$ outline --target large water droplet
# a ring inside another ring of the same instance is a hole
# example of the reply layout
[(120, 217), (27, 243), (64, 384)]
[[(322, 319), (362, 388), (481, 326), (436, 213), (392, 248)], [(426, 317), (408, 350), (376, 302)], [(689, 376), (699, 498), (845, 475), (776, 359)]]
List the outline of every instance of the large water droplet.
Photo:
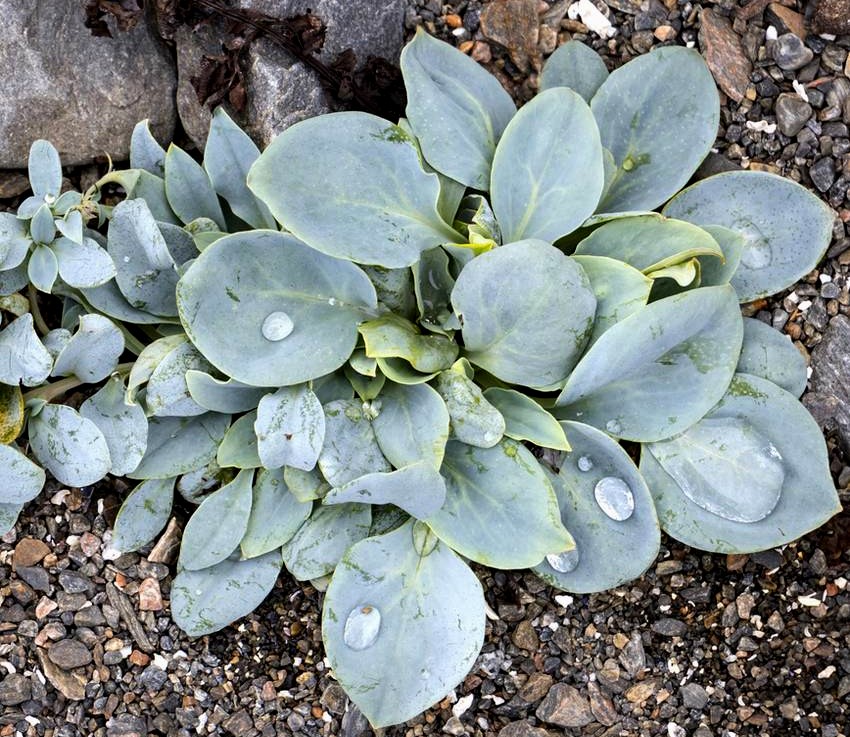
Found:
[(352, 649), (358, 651), (366, 649), (374, 644), (379, 633), (381, 622), (381, 616), (379, 610), (375, 607), (367, 605), (354, 608), (349, 614), (344, 626), (343, 638), (346, 645)]
[(770, 246), (763, 237), (748, 241), (744, 248), (740, 262), (748, 268), (755, 270), (764, 268), (771, 264), (773, 256)]
[(621, 478), (609, 476), (601, 479), (594, 488), (594, 494), (597, 504), (608, 517), (616, 521), (624, 521), (630, 518), (635, 508), (634, 496), (628, 484)]
[(577, 461), (577, 467), (579, 471), (583, 472), (587, 472), (591, 470), (594, 466), (592, 459), (588, 456), (580, 456)]
[(574, 570), (578, 565), (580, 556), (577, 547), (571, 550), (559, 553), (550, 554), (546, 556), (546, 560), (550, 567), (559, 572), (564, 573), (568, 573)]
[(606, 423), (606, 429), (610, 434), (617, 435), (622, 432), (622, 427), (620, 423), (616, 420), (612, 419)]
[(284, 339), (294, 330), (294, 324), (289, 315), (281, 311), (277, 311), (269, 314), (265, 319), (262, 325), (262, 334), (267, 340), (276, 342)]

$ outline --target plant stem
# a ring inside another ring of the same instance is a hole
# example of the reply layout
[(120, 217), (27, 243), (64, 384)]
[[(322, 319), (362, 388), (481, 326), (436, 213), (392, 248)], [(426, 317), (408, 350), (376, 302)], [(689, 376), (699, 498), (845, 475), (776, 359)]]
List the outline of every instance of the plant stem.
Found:
[(37, 291), (34, 286), (30, 283), (27, 288), (27, 292), (30, 309), (36, 327), (39, 333), (43, 336), (50, 332), (50, 330), (45, 321), (40, 311)]
[[(50, 402), (66, 394), (77, 387), (87, 383), (75, 376), (71, 376), (55, 382), (39, 387), (28, 392), (23, 395), (24, 404), (34, 399), (41, 399), (47, 402)], [(135, 363), (129, 362), (118, 365), (113, 373), (125, 374), (129, 372)]]

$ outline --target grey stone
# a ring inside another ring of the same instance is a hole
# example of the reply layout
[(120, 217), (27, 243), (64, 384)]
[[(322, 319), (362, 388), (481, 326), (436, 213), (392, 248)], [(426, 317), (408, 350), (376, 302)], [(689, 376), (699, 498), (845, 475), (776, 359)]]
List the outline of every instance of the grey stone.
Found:
[(837, 430), (841, 442), (846, 452), (850, 452), (850, 319), (842, 314), (831, 319), (821, 341), (812, 351), (812, 361), (813, 371), (810, 383), (810, 390), (803, 398), (803, 402), (818, 422), (821, 427), (827, 430)]
[(785, 33), (778, 37), (771, 45), (770, 49), (774, 60), (781, 69), (788, 71), (796, 70), (802, 68), (812, 60), (814, 55), (812, 50), (808, 48), (800, 38), (792, 33)]
[(78, 627), (93, 627), (106, 624), (106, 620), (101, 610), (98, 606), (93, 605), (80, 609), (74, 616), (74, 624)]
[(31, 695), (31, 681), (19, 673), (13, 673), (6, 676), (0, 683), (0, 705), (7, 706), (13, 706), (24, 702), (30, 699)]
[(827, 192), (835, 181), (836, 175), (834, 161), (831, 157), (823, 157), (810, 167), (809, 172), (812, 181), (820, 192)]
[(144, 718), (123, 714), (112, 719), (107, 727), (107, 737), (145, 737), (148, 733), (146, 722)]
[(619, 660), (631, 677), (633, 677), (646, 667), (646, 657), (645, 652), (641, 638), (639, 634), (633, 633), (629, 641), (623, 648), (622, 652), (620, 653)]
[(799, 133), (813, 114), (813, 109), (810, 105), (795, 94), (783, 93), (777, 99), (775, 106), (776, 121), (780, 132), (787, 136), (792, 137)]
[(575, 688), (564, 683), (556, 683), (552, 687), (536, 712), (536, 717), (542, 721), (564, 727), (582, 727), (595, 720), (591, 711), (588, 699)]
[(214, 56), (221, 54), (220, 42), (214, 27), (207, 25), (202, 25), (195, 30), (181, 25), (175, 32), (173, 40), (176, 48), (177, 74), (176, 102), (178, 115), (185, 131), (198, 148), (202, 149), (205, 143), (211, 116), (210, 108), (201, 104), (190, 79), (199, 73), (202, 58), (206, 55)]
[(542, 728), (533, 726), (526, 721), (516, 721), (506, 725), (498, 732), (498, 737), (549, 737), (550, 733)]
[(148, 692), (157, 692), (163, 687), (168, 679), (167, 673), (162, 669), (155, 665), (148, 665), (139, 677), (139, 682)]
[(89, 649), (79, 641), (70, 639), (66, 639), (55, 643), (48, 651), (48, 656), (51, 662), (64, 670), (70, 670), (74, 668), (86, 665), (92, 661), (92, 655)]
[(20, 578), (36, 591), (41, 591), (48, 594), (51, 590), (49, 573), (43, 568), (38, 566), (19, 566), (15, 568), (16, 575)]
[(242, 709), (229, 717), (222, 723), (222, 727), (229, 733), (236, 737), (245, 737), (255, 733), (252, 719), (246, 710)]
[(687, 625), (683, 622), (679, 620), (671, 618), (662, 618), (651, 625), (652, 631), (658, 634), (669, 637), (682, 637), (687, 631)]
[(66, 593), (75, 594), (88, 592), (94, 588), (89, 579), (77, 572), (64, 570), (59, 573), (59, 583)]
[(87, 163), (107, 153), (116, 161), (128, 158), (130, 134), (135, 123), (149, 117), (155, 135), (171, 138), (176, 119), (174, 96), (176, 78), (172, 60), (148, 23), (144, 20), (129, 32), (114, 32), (114, 38), (94, 37), (84, 25), (84, 13), (79, 0), (35, 0), (23, 3), (12, 0), (0, 0), (0, 14), (5, 24), (0, 42), (0, 163), (0, 167), (15, 168), (26, 166), (30, 144), (37, 138), (47, 138), (54, 143), (66, 165)]
[(684, 685), (680, 690), (680, 695), (683, 704), (686, 708), (700, 710), (704, 709), (709, 700), (709, 696), (705, 689), (701, 685), (692, 682)]

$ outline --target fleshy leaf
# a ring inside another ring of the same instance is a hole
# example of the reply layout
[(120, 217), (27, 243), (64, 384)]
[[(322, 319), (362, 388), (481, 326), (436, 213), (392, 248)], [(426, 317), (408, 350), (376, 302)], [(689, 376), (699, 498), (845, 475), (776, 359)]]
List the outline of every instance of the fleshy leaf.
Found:
[(172, 143), (166, 153), (164, 169), (165, 190), (169, 205), (173, 211), (185, 224), (202, 217), (211, 219), (223, 230), (225, 225), (224, 216), (209, 177), (202, 167), (187, 153)]
[[(662, 454), (665, 443), (652, 444), (641, 453), (640, 469), (652, 492), (663, 529), (674, 538), (694, 547), (714, 552), (729, 553), (755, 552), (783, 545), (822, 525), (842, 508), (830, 475), (825, 440), (813, 418), (793, 396), (765, 379), (737, 373), (724, 399), (707, 416), (707, 420), (744, 421), (770, 446), (764, 451), (781, 464), (784, 474), (778, 503), (766, 517), (756, 522), (741, 522), (713, 513), (691, 500), (655, 457)], [(745, 506), (741, 504), (735, 506), (739, 513)], [(726, 449), (734, 456), (735, 446)], [(757, 459), (750, 457), (746, 463), (754, 463)]]
[(106, 317), (94, 314), (86, 314), (79, 317), (79, 327), (57, 357), (53, 369), (52, 376), (67, 376), (74, 375), (88, 383), (96, 383), (104, 379), (114, 371), (124, 350), (124, 337), (119, 327)]
[(37, 245), (30, 256), (27, 266), (27, 273), (29, 280), (35, 288), (44, 293), (50, 293), (58, 276), (58, 264), (54, 252), (47, 245)]
[(171, 587), (171, 614), (176, 624), (191, 637), (198, 637), (220, 630), (254, 610), (272, 590), (280, 572), (282, 564), (280, 552), (274, 551), (263, 556), (246, 560), (230, 558), (204, 570), (193, 571), (183, 570), (175, 577)]
[(723, 396), (735, 370), (744, 333), (734, 290), (728, 286), (696, 289), (649, 304), (608, 329), (588, 351), (573, 371), (556, 404), (563, 408), (555, 415), (576, 419), (605, 431), (612, 436), (629, 440), (650, 441), (666, 439), (695, 423)]
[(479, 563), (503, 569), (518, 569), (536, 565), (549, 553), (560, 552), (572, 547), (572, 539), (561, 523), (557, 501), (550, 482), (529, 450), (515, 441), (505, 438), (498, 446), (484, 449), (449, 440), (442, 469), (447, 488), (446, 501), (442, 508), (426, 521), (438, 537), (458, 553)]
[(376, 319), (362, 323), (358, 329), (363, 337), (367, 356), (377, 358), (401, 358), (407, 361), (418, 371), (425, 373), (431, 373), (449, 368), (457, 357), (458, 347), (454, 342), (443, 336), (437, 335), (421, 335), (413, 323), (393, 314), (386, 314)]
[(723, 259), (709, 256), (699, 257), (701, 268), (701, 286), (707, 286), (722, 285), (730, 282), (740, 264), (746, 244), (746, 239), (738, 233), (730, 229), (715, 225), (704, 225), (701, 227), (716, 240), (723, 253)]
[(257, 413), (253, 411), (246, 414), (235, 421), (228, 429), (217, 451), (216, 460), (221, 468), (232, 467), (244, 469), (257, 468), (262, 465), (257, 448), (257, 438), (254, 428)]
[[(526, 240), (500, 247), (477, 257), (466, 266), (458, 278), (451, 296), (455, 311), (462, 319), (465, 352), (470, 361), (506, 382), (537, 388), (549, 387), (563, 381), (578, 360), (591, 332), (597, 302), (587, 277), (578, 263), (544, 241)], [(501, 284), (497, 302), (493, 298), (493, 284)]]
[(556, 419), (536, 402), (526, 395), (514, 390), (492, 387), (484, 391), (484, 396), (503, 416), (506, 424), (505, 435), (516, 440), (525, 440), (541, 447), (564, 451), (569, 451), (570, 447), (563, 429)]
[(174, 478), (144, 481), (136, 486), (123, 502), (116, 516), (111, 546), (123, 553), (136, 551), (153, 541), (166, 525), (171, 513), (174, 491)]
[(381, 406), (380, 413), (371, 422), (378, 443), (384, 455), (396, 469), (421, 461), (429, 462), (436, 468), (440, 468), (449, 434), (449, 413), (445, 403), (438, 392), (426, 384), (406, 386), (388, 382), (380, 396)]
[(256, 198), (246, 185), (247, 175), (251, 166), (260, 155), (260, 151), (248, 135), (234, 123), (221, 106), (214, 111), (204, 152), (204, 161), (203, 165), (216, 192), (225, 199), (235, 215), (253, 227), (276, 229), (276, 224), (267, 206)]
[(416, 148), (402, 129), (378, 117), (360, 112), (344, 112), (325, 115), (300, 122), (281, 133), (254, 164), (248, 178), (248, 185), (287, 229), (312, 247), (328, 255), (361, 263), (396, 268), (414, 265), (422, 251), (447, 242), (459, 241), (460, 236), (440, 218), (436, 208), (439, 195), (439, 182), (436, 175), (427, 173), (421, 168)]
[(652, 498), (646, 484), (628, 454), (606, 434), (590, 426), (575, 422), (564, 422), (564, 427), (573, 446), (572, 453), (560, 457), (556, 474), (547, 474), (558, 498), (563, 523), (574, 537), (576, 548), (564, 554), (554, 551), (533, 570), (545, 581), (559, 588), (580, 593), (596, 592), (619, 586), (642, 574), (655, 561), (660, 543), (659, 527)]
[(231, 378), (255, 386), (287, 386), (323, 376), (342, 366), (356, 347), (358, 324), (378, 307), (375, 291), (365, 274), (356, 265), (320, 254), (288, 235), (267, 231), (255, 231), (227, 236), (208, 247), (189, 268), (179, 282), (177, 296), (181, 319), (191, 340), (211, 363)]
[(740, 233), (746, 241), (739, 266), (731, 281), (738, 293), (741, 302), (748, 302), (778, 292), (796, 282), (818, 265), (831, 241), (834, 218), (834, 212), (817, 197), (791, 180), (764, 172), (727, 172), (704, 179), (680, 193), (665, 207), (664, 214), (702, 225), (719, 225)]
[(532, 238), (552, 242), (576, 229), (594, 212), (603, 190), (604, 176), (602, 149), (595, 120), (588, 105), (576, 92), (561, 87), (542, 92), (521, 108), (505, 129), (494, 156), (490, 183), (492, 206), (506, 243)]
[(257, 476), (253, 489), (253, 502), (246, 532), (240, 544), (243, 555), (248, 558), (253, 558), (279, 548), (291, 539), (300, 527), (309, 517), (313, 507), (312, 503), (299, 501), (288, 489), (284, 481), (282, 469), (262, 470)]
[(158, 416), (189, 416), (203, 414), (208, 410), (200, 405), (191, 397), (185, 374), (190, 370), (205, 371), (212, 369), (210, 365), (191, 343), (184, 341), (163, 357), (149, 377), (145, 401), (150, 414)]
[(282, 548), (285, 565), (297, 580), (308, 580), (322, 577), (331, 573), (350, 546), (367, 536), (371, 525), (371, 507), (367, 504), (343, 504), (331, 506), (319, 506)]
[(19, 386), (0, 383), (0, 445), (6, 445), (16, 440), (23, 430), (26, 418), (23, 396)]
[(484, 398), (482, 390), (457, 366), (449, 370), (441, 373), (437, 379), (436, 388), (446, 405), (450, 418), (452, 436), (461, 442), (483, 448), (494, 447), (503, 437), (506, 427), (505, 419), (497, 409)]
[(737, 372), (754, 375), (770, 381), (797, 397), (801, 396), (807, 385), (807, 362), (791, 341), (790, 337), (773, 328), (769, 325), (753, 318), (744, 318), (744, 336), (741, 354), (737, 367)]
[(51, 248), (57, 260), (59, 276), (70, 286), (77, 288), (90, 288), (99, 286), (107, 282), (116, 276), (116, 268), (108, 252), (102, 248), (92, 238), (83, 238), (81, 243), (76, 243), (69, 239), (62, 237), (52, 243)]
[(587, 348), (598, 340), (601, 335), (613, 325), (647, 305), (653, 281), (633, 267), (619, 260), (600, 256), (580, 256), (573, 256), (587, 275), (597, 300), (596, 312), (591, 335)]
[(4, 535), (8, 532), (12, 530), (20, 514), (23, 509), (23, 505), (0, 502), (0, 534)]
[(178, 564), (189, 571), (208, 568), (226, 559), (239, 544), (246, 531), (251, 511), (253, 470), (241, 470), (233, 481), (206, 497), (187, 522), (182, 537)]
[[(403, 723), (440, 700), (466, 676), (477, 656), (484, 639), (485, 604), (481, 585), (469, 567), (445, 545), (415, 539), (413, 523), (408, 523), (385, 535), (369, 538), (353, 546), (342, 559), (328, 587), (323, 608), (323, 640), (334, 674), (374, 728)], [(401, 660), (397, 653), (408, 653)]]
[(130, 147), (130, 168), (144, 170), (158, 177), (163, 177), (165, 170), (165, 160), (166, 152), (150, 132), (149, 120), (145, 119), (136, 124), (131, 134)]
[(289, 466), (306, 471), (311, 470), (316, 464), (325, 439), (325, 416), (321, 404), (316, 396), (306, 385), (291, 387), (283, 387), (276, 392), (265, 396), (259, 403), (255, 425), (259, 456), (264, 467), (272, 469)]
[(324, 504), (337, 504), (355, 502), (377, 505), (384, 504), (392, 504), (402, 509), (415, 518), (424, 519), (436, 513), (444, 503), (446, 495), (446, 483), (431, 463), (420, 461), (391, 472), (367, 474), (343, 485), (332, 489), (323, 499)]
[(43, 199), (47, 196), (55, 199), (60, 195), (62, 175), (59, 154), (55, 147), (47, 140), (39, 139), (32, 144), (29, 152), (28, 163), (28, 173), (31, 186), (35, 196)]
[(136, 469), (145, 453), (148, 433), (148, 422), (143, 410), (139, 405), (126, 403), (124, 381), (118, 376), (112, 376), (99, 391), (81, 404), (79, 411), (81, 416), (89, 420), (99, 428), (107, 443), (111, 462), (110, 473), (119, 476), (125, 475)]
[(215, 459), (217, 449), (230, 423), (230, 415), (209, 413), (201, 416), (187, 418), (157, 417), (150, 418), (146, 453), (138, 467), (126, 476), (137, 479), (164, 478), (181, 475), (205, 466)]
[(424, 252), (418, 263), (413, 268), (414, 288), (421, 324), (427, 329), (444, 333), (448, 321), (453, 317), (450, 296), (455, 283), (449, 269), (449, 256), (443, 248), (434, 248)]
[(366, 414), (360, 402), (356, 400), (336, 400), (324, 405), (325, 423), (325, 441), (318, 460), (320, 470), (329, 483), (335, 486), (341, 486), (366, 474), (390, 471), (390, 464), (383, 455), (376, 439), (370, 419)]
[(226, 413), (234, 413), (243, 412), (256, 408), (263, 396), (268, 393), (267, 389), (250, 386), (231, 379), (225, 381), (217, 379), (205, 372), (193, 370), (188, 370), (185, 376), (188, 389), (195, 402), (211, 411)]
[(571, 40), (557, 48), (547, 60), (540, 76), (539, 86), (542, 91), (555, 87), (568, 87), (580, 95), (588, 104), (609, 75), (605, 63), (600, 55), (584, 43)]
[(697, 51), (674, 46), (656, 48), (648, 54), (636, 57), (612, 73), (599, 88), (590, 104), (598, 124), (603, 146), (611, 152), (618, 168), (612, 184), (599, 207), (599, 212), (619, 212), (631, 210), (651, 210), (663, 203), (686, 184), (714, 143), (719, 123), (719, 99), (714, 79)]
[(94, 423), (80, 415), (76, 410), (64, 405), (47, 404), (28, 422), (28, 432), (32, 452), (40, 462), (60, 483), (78, 487), (90, 485), (104, 478), (111, 468), (111, 461), (107, 443), (101, 431)]
[(304, 502), (319, 499), (331, 488), (317, 468), (308, 471), (304, 471), (286, 466), (283, 470), (283, 479), (292, 494), (300, 501)]
[(40, 492), (45, 484), (46, 478), (45, 471), (32, 461), (13, 445), (1, 444), (0, 449), (0, 504), (19, 506), (35, 498)]
[(120, 266), (116, 278), (117, 285), (132, 307), (159, 315), (172, 316), (177, 314), (174, 292), (178, 277), (175, 265), (155, 219), (144, 199), (131, 199), (120, 203), (114, 208), (109, 226), (107, 248), (114, 262)]
[(11, 213), (3, 212), (0, 216), (0, 270), (7, 271), (20, 265), (28, 254), (31, 241), (27, 233), (26, 223)]
[(47, 379), (53, 367), (52, 357), (40, 341), (34, 328), (32, 315), (27, 313), (9, 323), (0, 333), (0, 383), (11, 385), (22, 383), (26, 386), (37, 386)]
[(402, 52), (400, 64), (408, 97), (406, 113), (428, 163), (443, 174), (474, 189), (485, 191), (489, 188), (491, 163), (499, 138), (516, 111), (511, 98), (496, 79), (471, 59), (448, 44), (432, 37), (420, 30)]

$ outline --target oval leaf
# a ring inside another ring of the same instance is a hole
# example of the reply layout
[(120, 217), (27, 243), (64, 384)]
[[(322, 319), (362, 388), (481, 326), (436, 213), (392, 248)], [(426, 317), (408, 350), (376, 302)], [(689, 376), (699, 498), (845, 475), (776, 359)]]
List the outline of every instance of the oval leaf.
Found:
[(185, 224), (199, 218), (204, 217), (214, 221), (220, 229), (224, 229), (225, 221), (218, 199), (209, 177), (202, 167), (187, 153), (171, 143), (166, 153), (164, 170), (165, 189), (168, 202), (172, 210)]
[(156, 366), (149, 378), (145, 398), (145, 403), (150, 414), (157, 416), (179, 416), (183, 417), (203, 414), (208, 410), (200, 405), (191, 397), (185, 374), (190, 370), (206, 371), (211, 369), (210, 365), (192, 344), (185, 340), (171, 350)]
[(568, 87), (577, 93), (588, 103), (609, 75), (605, 63), (600, 55), (588, 46), (578, 41), (571, 40), (557, 48), (547, 60), (541, 72), (539, 86), (542, 91), (555, 87)]
[(405, 722), (442, 698), (467, 675), (484, 641), (485, 604), (481, 585), (468, 566), (446, 546), (438, 543), (424, 556), (414, 541), (411, 522), (387, 534), (359, 542), (346, 553), (328, 587), (323, 608), (323, 640), (333, 671), (346, 691), (375, 728)]
[(500, 136), (516, 111), (515, 105), (498, 80), (471, 59), (451, 46), (428, 35), (420, 30), (402, 52), (400, 64), (408, 97), (406, 113), (428, 163), (443, 174), (472, 188), (485, 191), (489, 188), (491, 162)]
[(303, 385), (296, 387), (285, 387), (272, 394), (266, 395), (259, 403), (255, 425), (259, 456), (265, 468), (278, 468), (289, 466), (306, 471), (311, 470), (316, 464), (325, 439), (325, 415), (321, 404), (315, 394), (307, 387)]
[(789, 337), (767, 324), (752, 318), (744, 318), (744, 335), (742, 349), (736, 372), (759, 376), (777, 385), (797, 397), (801, 396), (807, 385), (807, 363), (801, 352), (795, 346)]
[[(571, 439), (574, 451), (561, 457), (557, 466), (557, 473), (549, 475), (559, 502), (562, 521), (575, 539), (576, 549), (560, 556), (556, 552), (533, 569), (545, 581), (559, 588), (579, 593), (592, 593), (619, 586), (641, 575), (654, 561), (659, 551), (660, 533), (654, 505), (649, 489), (629, 456), (618, 444), (603, 432), (582, 423), (566, 422), (562, 424)], [(615, 514), (612, 518), (605, 509)]]
[(686, 184), (714, 143), (719, 123), (719, 100), (715, 83), (704, 61), (697, 51), (674, 46), (655, 48), (648, 54), (636, 57), (612, 73), (600, 87), (591, 101), (591, 107), (599, 127), (602, 143), (613, 155), (617, 168), (613, 182), (599, 208), (599, 212), (620, 212), (630, 210), (651, 210), (663, 203)]
[(572, 539), (561, 523), (557, 501), (550, 482), (529, 450), (513, 440), (504, 439), (498, 446), (487, 449), (476, 448), (457, 441), (449, 441), (442, 469), (447, 488), (445, 505), (426, 522), (437, 536), (461, 555), (488, 566), (506, 569), (526, 568), (538, 563), (549, 553), (562, 551), (572, 546)]
[(116, 276), (116, 268), (108, 252), (102, 248), (97, 242), (90, 238), (83, 238), (79, 244), (67, 238), (62, 237), (51, 243), (51, 248), (57, 260), (59, 276), (70, 286), (77, 288), (91, 288), (104, 284)]
[(40, 492), (45, 484), (46, 478), (44, 470), (34, 463), (14, 446), (14, 445), (0, 445), (0, 504), (16, 506), (24, 504), (35, 498)]
[[(588, 279), (579, 264), (543, 241), (529, 240), (506, 245), (478, 256), (463, 269), (455, 285), (451, 298), (456, 313), (462, 318), (464, 342), (468, 359), (505, 382), (537, 388), (546, 388), (562, 382), (576, 363), (592, 330), (596, 301)], [(493, 284), (502, 284), (497, 305), (493, 301)]]
[(37, 386), (47, 379), (53, 367), (52, 357), (39, 339), (33, 325), (33, 316), (28, 312), (9, 323), (0, 333), (0, 383), (11, 385), (22, 383), (27, 386)]
[(207, 373), (195, 370), (188, 370), (185, 376), (188, 389), (193, 400), (210, 411), (233, 414), (250, 410), (256, 408), (260, 400), (268, 393), (267, 389), (245, 385), (232, 379), (224, 380), (217, 379)]
[(552, 242), (576, 229), (594, 212), (603, 190), (604, 178), (602, 148), (596, 123), (588, 105), (577, 93), (565, 88), (557, 88), (542, 92), (520, 109), (505, 129), (494, 156), (490, 188), (493, 208), (505, 242), (511, 242), (530, 237)]
[(460, 369), (454, 368), (439, 374), (436, 387), (446, 405), (450, 419), (452, 435), (461, 442), (481, 448), (490, 448), (496, 445), (503, 437), (506, 427), (505, 419), (497, 409), (484, 398), (482, 390)]
[(243, 555), (248, 558), (253, 558), (279, 548), (291, 539), (304, 522), (308, 519), (313, 507), (312, 503), (299, 501), (288, 489), (283, 477), (282, 469), (262, 470), (257, 476), (253, 489), (253, 502), (246, 532), (240, 544)]
[(505, 435), (516, 440), (525, 440), (541, 447), (565, 451), (570, 451), (570, 446), (562, 427), (554, 417), (531, 398), (514, 390), (492, 387), (484, 391), (484, 396), (503, 416), (506, 424)]
[(420, 165), (417, 150), (402, 129), (378, 117), (358, 112), (346, 112), (320, 116), (300, 122), (281, 133), (252, 167), (248, 179), (250, 189), (268, 205), (277, 220), (296, 236), (314, 248), (329, 255), (362, 263), (397, 268), (413, 265), (423, 250), (461, 239), (440, 217), (436, 208), (440, 190), (438, 176), (424, 172)]
[(565, 416), (578, 419), (619, 438), (641, 441), (664, 440), (692, 425), (722, 398), (735, 371), (743, 335), (742, 321), (734, 290), (728, 286), (696, 289), (652, 303), (609, 328), (589, 350), (575, 368), (557, 402)]
[(238, 419), (229, 427), (217, 451), (216, 460), (217, 464), (223, 468), (231, 467), (245, 469), (257, 468), (262, 465), (257, 449), (257, 438), (254, 429), (254, 424), (256, 420), (256, 412), (249, 412)]
[(111, 546), (123, 553), (137, 551), (155, 539), (168, 522), (172, 508), (175, 478), (144, 481), (136, 486), (123, 502), (116, 516)]
[(376, 439), (370, 419), (364, 412), (361, 402), (354, 400), (336, 400), (324, 405), (325, 423), (325, 441), (318, 460), (320, 470), (329, 483), (335, 486), (341, 486), (366, 474), (391, 471), (390, 465), (382, 453)]
[(253, 386), (287, 386), (323, 376), (342, 366), (354, 350), (357, 339), (357, 324), (378, 307), (375, 291), (365, 274), (353, 264), (337, 260), (314, 251), (290, 236), (269, 231), (257, 231), (226, 236), (208, 247), (190, 267), (179, 282), (177, 296), (181, 319), (191, 340), (211, 363), (230, 377)]
[(118, 326), (106, 317), (94, 314), (86, 314), (79, 317), (79, 328), (57, 356), (53, 369), (52, 376), (66, 376), (75, 375), (84, 382), (95, 383), (104, 379), (115, 370), (125, 346), (123, 334)]
[(738, 268), (731, 281), (738, 293), (741, 302), (747, 302), (781, 291), (797, 281), (817, 266), (831, 241), (834, 212), (817, 197), (798, 184), (785, 178), (764, 172), (726, 172), (700, 181), (677, 195), (664, 209), (664, 214), (702, 225), (720, 225), (739, 233), (746, 241)]

